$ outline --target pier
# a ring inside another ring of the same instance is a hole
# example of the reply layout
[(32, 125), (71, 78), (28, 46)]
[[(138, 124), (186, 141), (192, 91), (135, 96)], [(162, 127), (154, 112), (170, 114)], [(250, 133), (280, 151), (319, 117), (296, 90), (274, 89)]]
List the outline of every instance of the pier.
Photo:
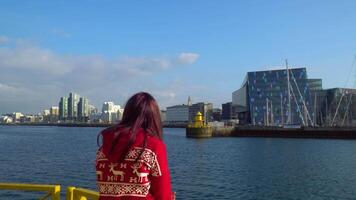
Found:
[(283, 138), (318, 138), (341, 139), (356, 139), (356, 128), (354, 127), (311, 127), (291, 128), (275, 127), (253, 126), (237, 126), (235, 127), (231, 126), (229, 127), (217, 127), (213, 128), (213, 132), (212, 136), (215, 137), (260, 137)]

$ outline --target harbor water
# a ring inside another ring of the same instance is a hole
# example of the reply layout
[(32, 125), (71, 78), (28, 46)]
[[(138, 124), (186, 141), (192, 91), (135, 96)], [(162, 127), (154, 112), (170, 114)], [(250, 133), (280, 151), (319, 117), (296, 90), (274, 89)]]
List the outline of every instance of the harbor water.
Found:
[[(185, 129), (164, 129), (164, 139), (167, 147), (173, 190), (177, 192), (177, 199), (187, 200), (196, 199), (212, 200), (219, 199), (269, 199), (304, 199), (356, 199), (356, 140), (314, 139), (253, 138), (244, 138), (234, 137), (195, 139), (185, 137)], [(96, 178), (94, 161), (97, 148), (96, 137), (101, 128), (52, 127), (40, 126), (0, 126), (0, 182), (11, 182), (53, 184), (61, 184), (63, 196), (66, 186), (76, 186), (96, 190)], [(0, 199), (36, 199), (39, 195), (34, 193), (11, 191), (0, 191)]]

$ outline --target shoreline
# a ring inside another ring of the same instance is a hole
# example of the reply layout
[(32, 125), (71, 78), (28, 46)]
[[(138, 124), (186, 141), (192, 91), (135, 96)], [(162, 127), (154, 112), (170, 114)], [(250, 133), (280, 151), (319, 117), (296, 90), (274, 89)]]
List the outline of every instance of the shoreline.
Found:
[[(89, 123), (91, 124), (85, 123), (0, 123), (0, 126), (48, 126), (67, 127), (109, 127), (114, 125), (116, 124), (109, 123), (111, 124), (103, 123)], [(163, 128), (184, 128), (187, 126), (181, 125), (163, 125)]]
[[(251, 126), (226, 126), (222, 127), (213, 127), (212, 134), (210, 137), (253, 137), (276, 138), (300, 138), (331, 139), (356, 139), (356, 127), (311, 127), (291, 128), (273, 127)], [(0, 126), (42, 126), (65, 127), (99, 127), (106, 128), (115, 124), (91, 123), (92, 124), (84, 123), (12, 123), (10, 124), (0, 123)], [(187, 128), (183, 125), (168, 125), (164, 124), (162, 128)]]
[(220, 127), (214, 128), (212, 137), (253, 137), (276, 138), (307, 138), (324, 139), (322, 138), (329, 139), (352, 139), (352, 140), (356, 139), (356, 127), (309, 127), (293, 128), (271, 127), (247, 126), (239, 126), (235, 127)]

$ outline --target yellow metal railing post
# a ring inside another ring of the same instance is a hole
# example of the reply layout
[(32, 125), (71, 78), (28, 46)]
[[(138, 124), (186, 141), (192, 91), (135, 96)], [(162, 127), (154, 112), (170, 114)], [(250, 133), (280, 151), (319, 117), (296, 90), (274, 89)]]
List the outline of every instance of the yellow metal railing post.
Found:
[[(0, 190), (12, 190), (33, 191), (39, 191), (46, 192), (46, 194), (42, 197), (38, 199), (43, 200), (44, 200), (49, 198), (50, 196), (52, 200), (60, 200), (60, 185), (50, 185), (30, 184), (8, 183), (0, 183)], [(99, 198), (99, 194), (98, 192), (86, 189), (73, 187), (68, 187), (66, 193), (66, 200), (98, 200)]]
[(69, 187), (67, 189), (66, 200), (85, 200), (89, 199), (92, 200), (98, 200), (99, 198), (99, 193), (95, 191), (90, 190), (81, 188)]
[(28, 184), (10, 183), (0, 183), (0, 189), (7, 190), (13, 190), (32, 191), (38, 191), (47, 192), (48, 194), (41, 198), (39, 199), (45, 199), (49, 197), (50, 195), (52, 198), (52, 200), (60, 200), (60, 185), (48, 185), (32, 184)]
[(52, 200), (60, 200), (60, 185), (56, 185), (53, 189), (52, 194)]
[(74, 193), (75, 187), (67, 187), (66, 194), (66, 200), (73, 200), (74, 198)]

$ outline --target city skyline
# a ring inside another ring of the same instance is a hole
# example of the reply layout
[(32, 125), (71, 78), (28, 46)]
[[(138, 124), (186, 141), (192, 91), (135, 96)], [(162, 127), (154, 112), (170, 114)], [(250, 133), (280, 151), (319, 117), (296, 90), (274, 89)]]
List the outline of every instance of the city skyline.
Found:
[[(354, 117), (353, 113), (356, 113), (354, 108), (356, 89), (346, 89), (340, 88), (326, 89), (322, 87), (322, 79), (308, 79), (306, 68), (295, 68), (287, 70), (282, 69), (248, 72), (244, 81), (239, 89), (232, 92), (232, 101), (222, 104), (222, 109), (214, 107), (212, 103), (206, 102), (200, 102), (194, 103), (189, 95), (186, 103), (170, 106), (161, 111), (161, 116), (166, 125), (178, 126), (182, 126), (193, 120), (199, 111), (207, 123), (213, 122), (218, 124), (222, 123), (237, 123), (241, 125), (252, 124), (252, 125), (279, 126), (286, 124), (298, 124), (302, 126), (341, 126), (354, 124)], [(24, 115), (19, 112), (15, 112), (4, 115), (0, 117), (3, 123), (49, 123), (108, 123), (119, 122), (125, 109), (113, 102), (104, 102), (102, 105), (102, 112), (98, 112), (98, 109), (89, 104), (89, 100), (79, 94), (70, 92), (68, 97), (61, 97), (58, 105), (45, 110), (41, 113), (37, 115)]]
[(223, 2), (183, 1), (169, 3), (163, 1), (154, 3), (147, 1), (139, 4), (111, 1), (104, 3), (60, 1), (62, 2), (30, 1), (22, 2), (2, 1), (0, 11), (0, 113), (20, 111), (26, 113), (34, 113), (58, 104), (58, 98), (72, 91), (79, 93), (88, 98), (97, 108), (103, 102), (111, 100), (123, 105), (130, 96), (139, 91), (147, 91), (154, 95), (162, 109), (186, 102), (187, 97), (191, 96), (194, 102), (211, 102), (217, 107), (231, 100), (231, 92), (239, 88), (247, 72), (278, 68), (282, 68), (287, 57), (291, 67), (306, 67), (310, 78), (322, 78), (324, 88), (353, 87), (355, 71), (351, 67), (356, 51), (356, 41), (353, 34), (356, 30), (354, 25), (356, 1), (335, 2), (315, 1), (311, 2), (305, 1), (292, 2), (278, 1), (266, 2), (262, 1), (246, 2), (227, 1)]
[[(71, 94), (78, 95), (79, 99), (80, 99), (84, 98), (86, 101), (88, 105), (86, 106), (93, 106), (96, 110), (97, 108), (100, 114), (103, 106), (107, 103), (118, 103), (116, 102), (111, 100), (103, 101), (99, 106), (90, 104), (91, 100), (87, 98), (82, 96), (78, 93), (70, 91), (66, 93), (70, 95), (67, 97), (66, 95), (58, 97), (58, 103), (44, 108), (44, 109), (33, 112), (28, 112), (30, 113), (23, 112), (20, 110), (16, 110), (4, 113), (1, 113), (0, 111), (0, 116), (3, 115), (15, 113), (29, 114), (30, 115), (42, 114), (43, 112), (51, 109), (51, 107), (58, 107), (59, 111), (61, 107), (62, 106), (69, 108), (68, 107), (68, 101), (70, 98)], [(181, 102), (176, 105), (188, 105), (192, 101), (190, 96), (188, 96), (186, 102)], [(177, 106), (175, 105), (167, 105), (169, 106), (162, 108), (161, 106), (159, 110), (164, 111), (168, 108), (166, 107)], [(114, 104), (116, 105), (125, 107), (126, 102), (123, 102), (124, 103)], [(67, 110), (65, 115), (69, 115), (68, 110)], [(77, 103), (79, 106), (80, 101), (78, 101)], [(79, 113), (79, 109), (77, 107), (78, 111)], [(65, 103), (62, 102), (65, 100)], [(198, 103), (200, 102), (196, 102), (194, 103)], [(61, 111), (58, 112), (61, 113)], [(60, 113), (59, 116), (61, 115)]]

